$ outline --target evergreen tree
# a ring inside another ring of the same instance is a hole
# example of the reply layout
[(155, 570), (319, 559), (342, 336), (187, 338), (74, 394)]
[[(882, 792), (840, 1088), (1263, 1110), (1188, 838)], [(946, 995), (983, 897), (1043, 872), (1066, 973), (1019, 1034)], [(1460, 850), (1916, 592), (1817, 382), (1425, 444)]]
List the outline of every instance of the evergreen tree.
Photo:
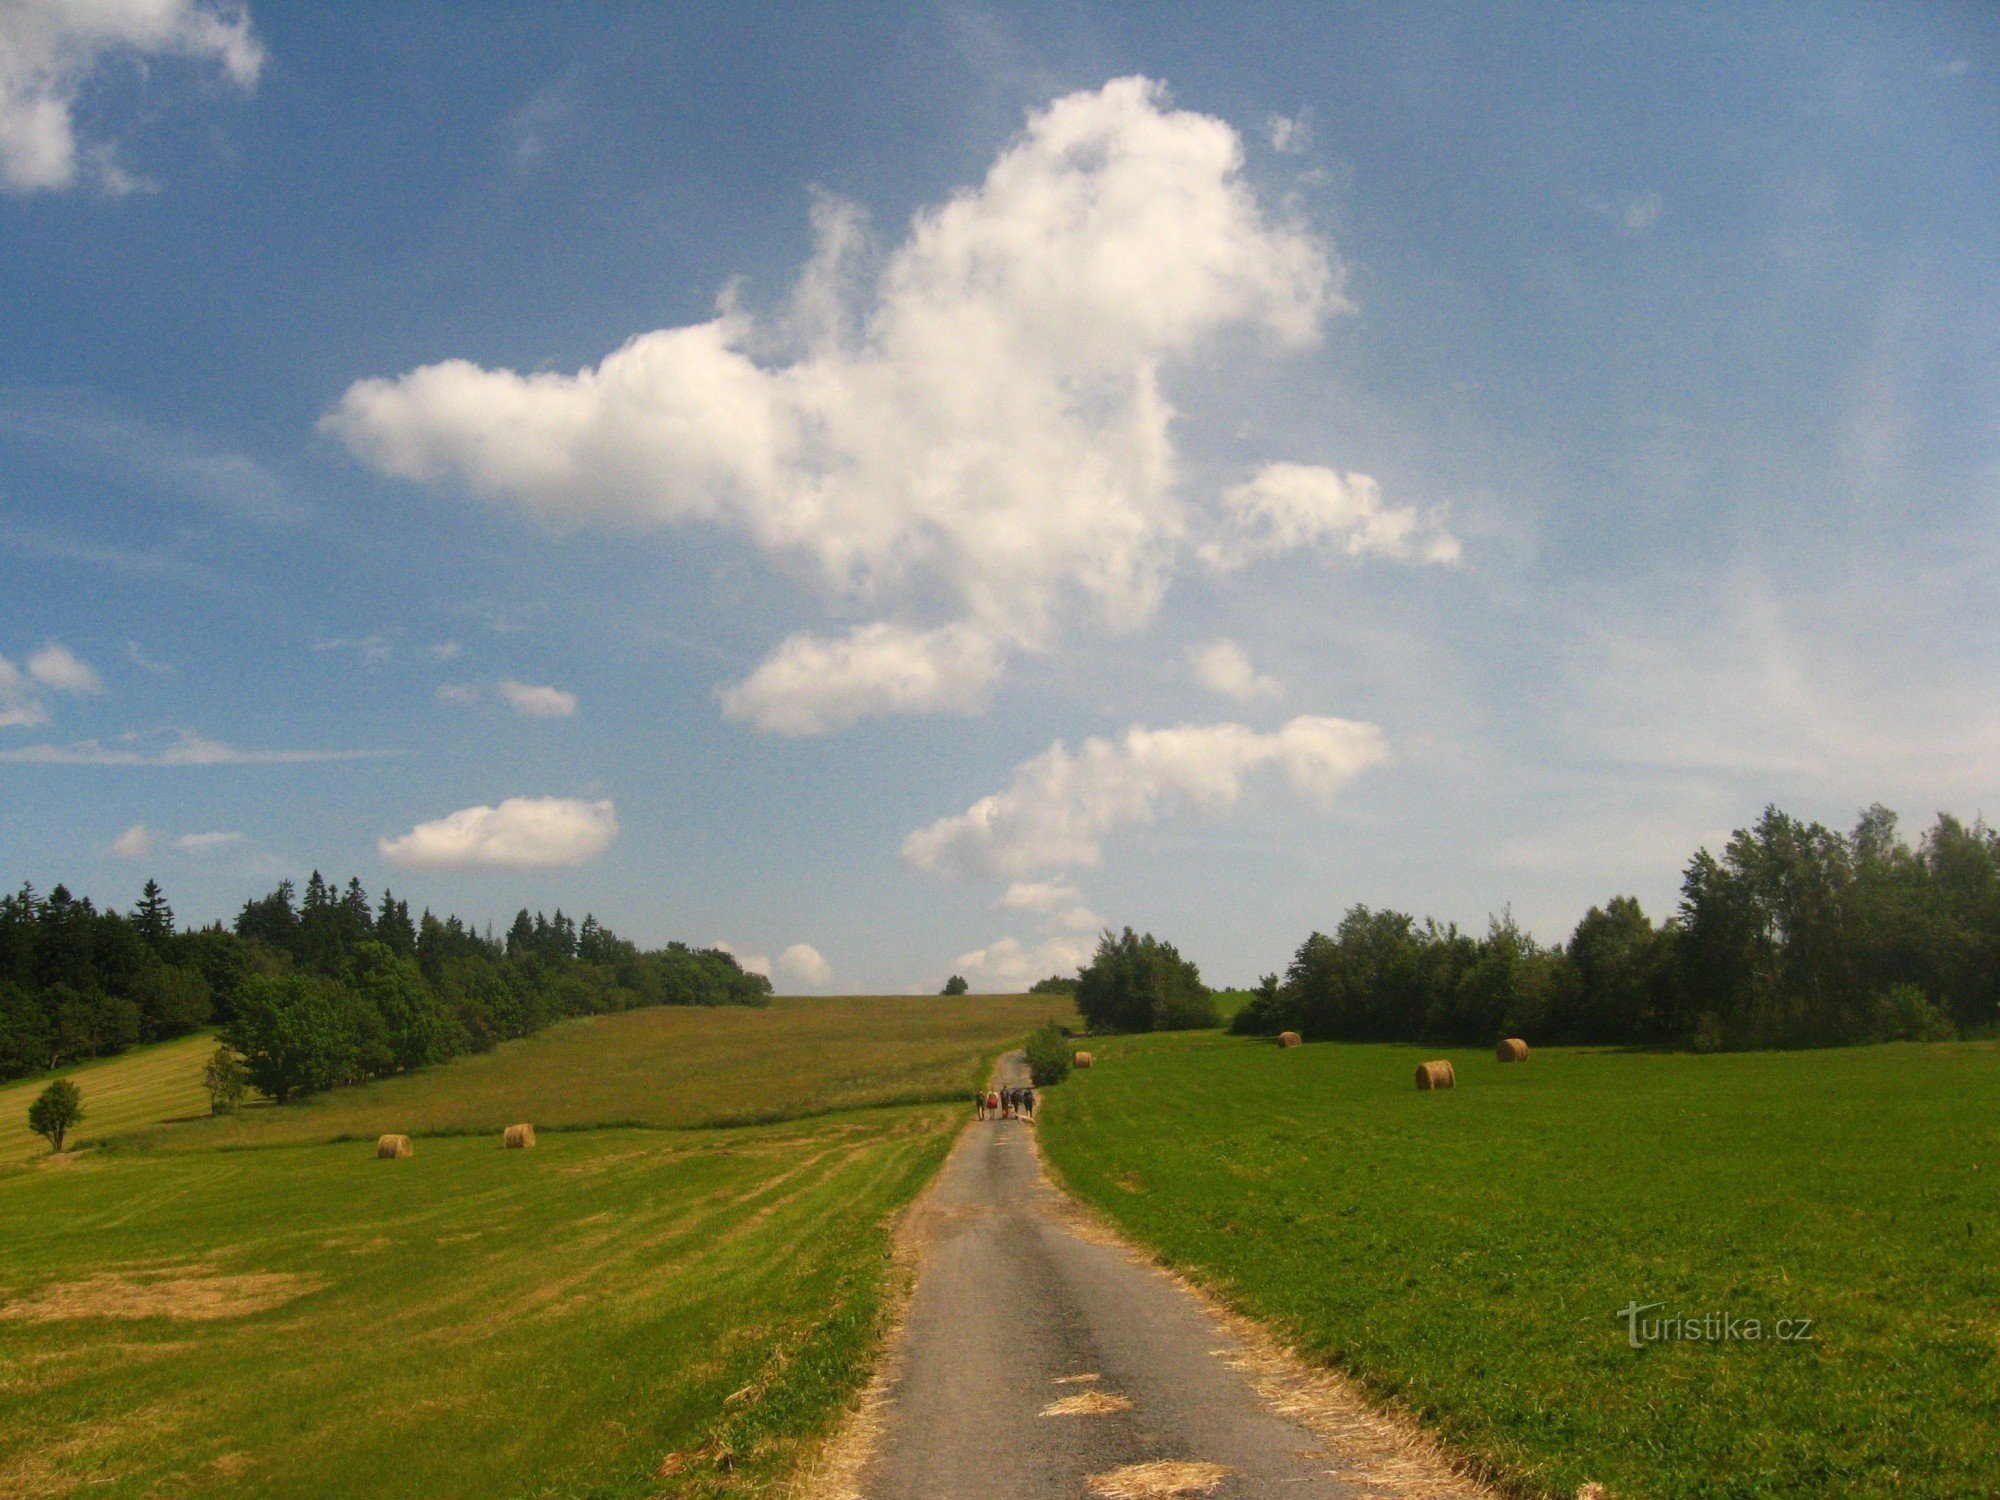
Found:
[(133, 922), (140, 936), (156, 953), (160, 953), (175, 933), (175, 916), (156, 881), (148, 878), (142, 891), (142, 896), (133, 914)]

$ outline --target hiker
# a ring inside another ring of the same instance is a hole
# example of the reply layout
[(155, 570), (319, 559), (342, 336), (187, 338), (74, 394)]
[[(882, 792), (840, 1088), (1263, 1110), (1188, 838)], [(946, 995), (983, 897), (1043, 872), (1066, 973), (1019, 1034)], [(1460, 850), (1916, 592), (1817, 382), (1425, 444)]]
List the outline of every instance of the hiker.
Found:
[(1036, 1100), (1033, 1086), (1025, 1086), (1019, 1090), (1019, 1098), (1017, 1104), (1017, 1111), (1023, 1112), (1026, 1118), (1033, 1119)]
[(997, 1091), (989, 1090), (985, 1097), (988, 1117), (997, 1116), (1000, 1108), (1000, 1100)]
[(976, 1091), (975, 1098), (975, 1106), (978, 1120), (984, 1121), (987, 1117), (987, 1095), (985, 1089)]

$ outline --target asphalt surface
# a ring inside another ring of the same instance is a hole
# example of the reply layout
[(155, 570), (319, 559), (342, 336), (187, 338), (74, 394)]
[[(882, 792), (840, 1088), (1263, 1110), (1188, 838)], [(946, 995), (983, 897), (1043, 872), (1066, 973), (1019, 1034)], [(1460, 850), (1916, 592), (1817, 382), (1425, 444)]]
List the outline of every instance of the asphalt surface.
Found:
[[(1131, 1465), (1166, 1460), (1219, 1465), (1228, 1471), (1210, 1496), (1356, 1497), (1365, 1492), (1331, 1476), (1325, 1439), (1269, 1410), (1229, 1359), (1239, 1349), (1235, 1338), (1194, 1296), (1123, 1248), (1079, 1235), (1043, 1170), (1025, 1121), (975, 1122), (944, 1168), (928, 1205), (937, 1223), (913, 1292), (896, 1376), (889, 1388), (884, 1430), (861, 1486), (870, 1500), (927, 1500), (976, 1495), (1013, 1499), (1092, 1496), (1089, 1480)], [(1050, 1404), (1095, 1391), (1120, 1409), (1069, 1415), (1046, 1413)], [(1001, 1083), (1028, 1081), (1018, 1053), (1001, 1063)]]

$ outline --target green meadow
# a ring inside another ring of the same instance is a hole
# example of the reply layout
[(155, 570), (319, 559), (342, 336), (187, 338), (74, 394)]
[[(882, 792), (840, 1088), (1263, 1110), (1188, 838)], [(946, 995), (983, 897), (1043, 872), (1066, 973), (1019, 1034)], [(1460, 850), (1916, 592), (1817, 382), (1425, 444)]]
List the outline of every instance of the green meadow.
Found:
[[(1555, 1048), (1503, 1067), (1489, 1053), (1330, 1043), (1293, 1050), (1208, 1033), (1097, 1040), (1097, 1067), (1049, 1093), (1039, 1132), (1067, 1184), (1133, 1236), (1293, 1342), (1409, 1410), (1519, 1493), (1567, 1496), (1594, 1480), (1615, 1496), (1963, 1496), (2000, 1493), (2000, 1048), (1985, 1043), (1909, 1044), (1810, 1052), (1702, 1056)], [(1459, 1086), (1431, 1094), (1413, 1089), (1417, 1061), (1450, 1056)], [(1662, 1306), (1621, 1319), (1632, 1303)]]
[[(964, 1116), (955, 1099), (1049, 1002), (973, 996), (956, 1000), (782, 1001), (770, 1010), (646, 1011), (567, 1025), (497, 1052), (280, 1110), (266, 1106), (223, 1121), (187, 1121), (186, 1087), (213, 1041), (170, 1044), (76, 1071), (88, 1111), (128, 1123), (101, 1148), (0, 1167), (0, 1495), (611, 1496), (776, 1494), (867, 1373), (887, 1277), (890, 1221), (936, 1169)], [(558, 1125), (532, 1151), (501, 1150), (497, 1129), (518, 1119)], [(418, 1136), (412, 1159), (375, 1160), (377, 1127)], [(786, 1116), (774, 1123), (694, 1126), (681, 1121)], [(883, 1103), (928, 1094), (954, 1103)]]

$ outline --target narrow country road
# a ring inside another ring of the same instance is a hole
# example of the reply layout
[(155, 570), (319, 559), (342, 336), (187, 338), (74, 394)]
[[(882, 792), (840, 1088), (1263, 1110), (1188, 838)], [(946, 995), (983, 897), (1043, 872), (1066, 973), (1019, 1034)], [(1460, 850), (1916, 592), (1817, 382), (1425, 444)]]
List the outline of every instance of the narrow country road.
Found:
[[(1288, 1399), (1260, 1380), (1255, 1352), (1196, 1296), (1122, 1246), (1080, 1225), (1044, 1172), (1026, 1121), (974, 1123), (947, 1162), (925, 1208), (931, 1225), (900, 1346), (891, 1350), (878, 1438), (860, 1481), (868, 1500), (941, 1500), (945, 1497), (1107, 1497), (1118, 1500), (1171, 1495), (1340, 1497), (1482, 1493), (1426, 1454), (1384, 1454), (1381, 1425), (1368, 1416)], [(999, 1083), (1026, 1083), (1026, 1068), (1017, 1052), (1001, 1061)], [(1357, 1438), (1342, 1452), (1341, 1428)]]

